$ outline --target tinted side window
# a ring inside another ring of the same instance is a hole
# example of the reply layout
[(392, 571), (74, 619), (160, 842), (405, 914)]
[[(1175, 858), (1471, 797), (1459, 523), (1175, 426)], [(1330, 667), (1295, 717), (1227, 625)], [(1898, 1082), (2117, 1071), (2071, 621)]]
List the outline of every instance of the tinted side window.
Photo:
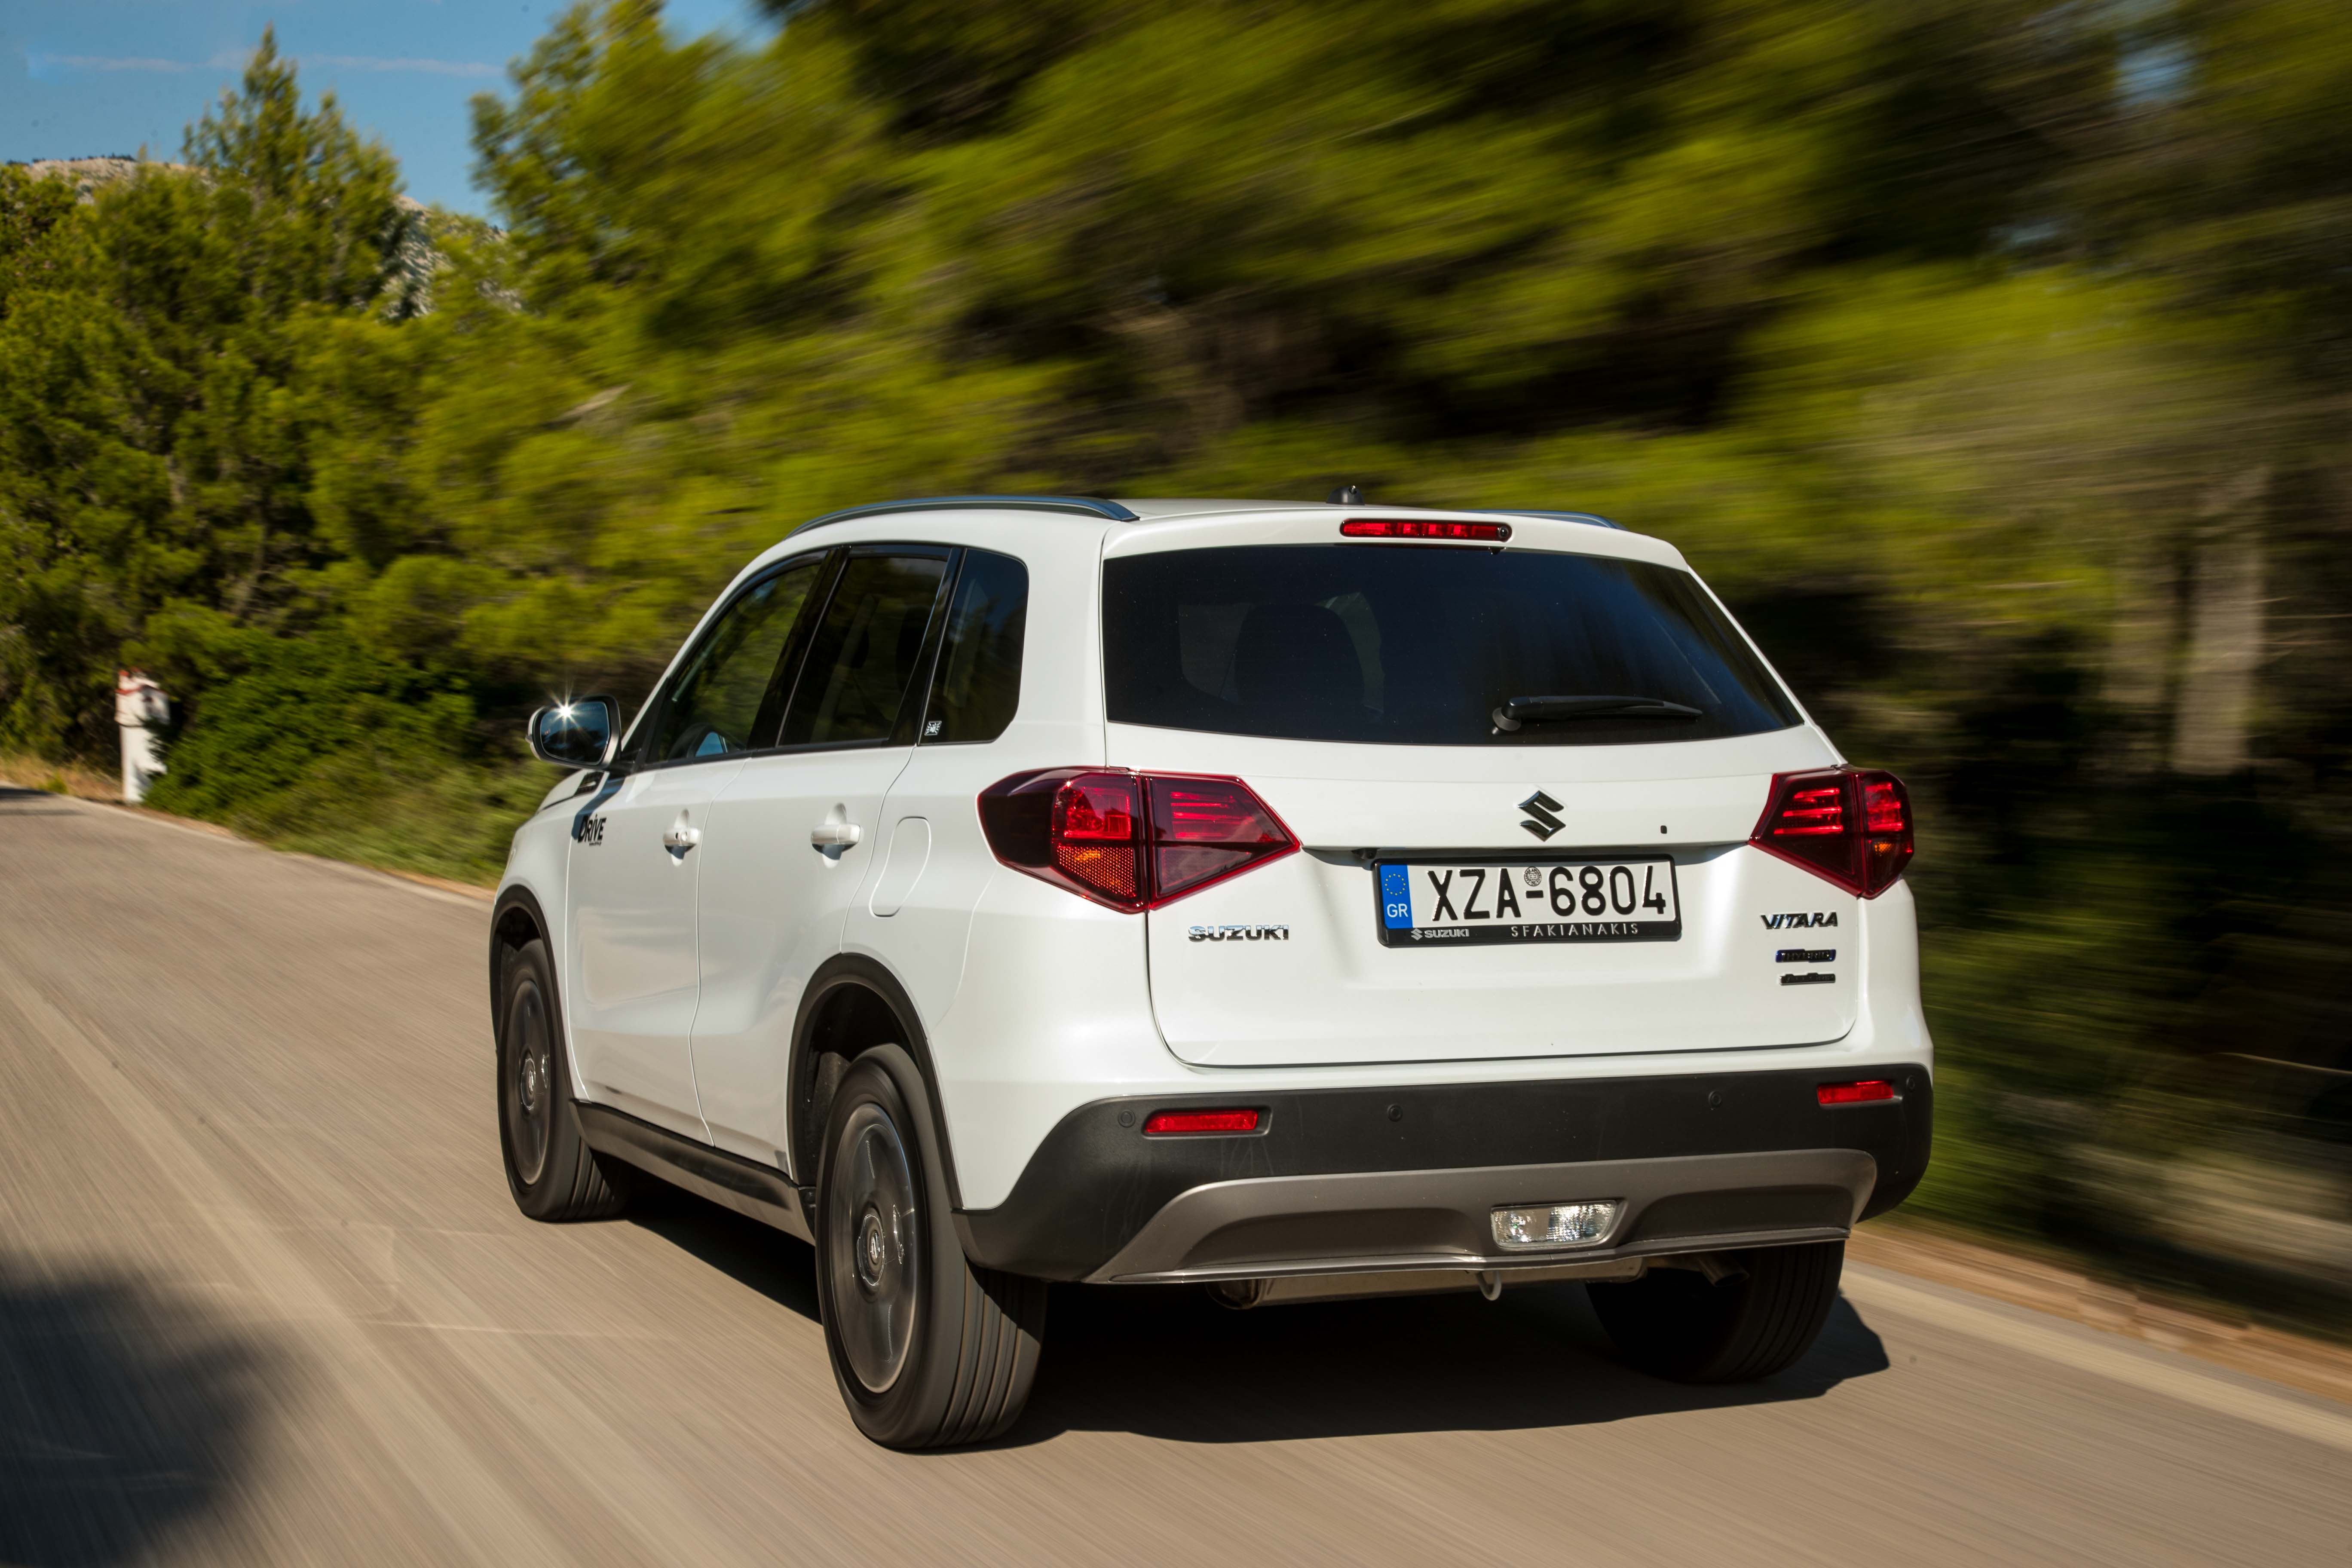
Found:
[(977, 742), (994, 740), (1013, 720), (1019, 698), (1028, 584), (1025, 565), (1004, 554), (968, 550), (950, 608), (937, 680), (922, 732), (925, 742)]
[(890, 737), (915, 678), (947, 563), (944, 555), (859, 555), (847, 562), (814, 635), (783, 723), (781, 743), (786, 746), (881, 742)]
[(813, 561), (789, 568), (752, 586), (728, 607), (708, 631), (674, 684), (646, 756), (656, 762), (723, 755), (764, 744), (775, 723), (775, 708), (782, 700), (774, 682), (779, 662), (818, 572), (819, 563)]

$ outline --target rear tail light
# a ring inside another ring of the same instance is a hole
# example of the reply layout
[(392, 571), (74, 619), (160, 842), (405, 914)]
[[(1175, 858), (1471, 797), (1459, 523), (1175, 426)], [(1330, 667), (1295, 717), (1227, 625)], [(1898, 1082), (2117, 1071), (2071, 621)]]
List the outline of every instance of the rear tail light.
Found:
[(1246, 785), (1233, 778), (1067, 768), (1017, 774), (990, 787), (978, 799), (981, 821), (993, 854), (1004, 864), (1130, 913), (1161, 905), (1297, 850), (1299, 841)]
[(1508, 542), (1513, 531), (1507, 523), (1402, 520), (1354, 519), (1343, 521), (1339, 530), (1344, 537), (1354, 538), (1461, 542), (1501, 543)]
[(1875, 897), (1900, 878), (1914, 852), (1912, 816), (1905, 785), (1889, 772), (1844, 769), (1774, 775), (1769, 803), (1750, 837), (1750, 843), (1864, 898)]
[(1256, 1109), (1159, 1111), (1147, 1116), (1142, 1131), (1149, 1136), (1251, 1133), (1258, 1129), (1261, 1115)]
[(1822, 1107), (1888, 1101), (1899, 1098), (1891, 1080), (1874, 1079), (1823, 1084), (1817, 1086), (1817, 1101)]
[(1134, 902), (1140, 891), (1136, 829), (1141, 816), (1135, 778), (1122, 774), (1094, 774), (1066, 781), (1054, 793), (1051, 810), (1051, 843), (1054, 868), (1068, 879), (1112, 901)]

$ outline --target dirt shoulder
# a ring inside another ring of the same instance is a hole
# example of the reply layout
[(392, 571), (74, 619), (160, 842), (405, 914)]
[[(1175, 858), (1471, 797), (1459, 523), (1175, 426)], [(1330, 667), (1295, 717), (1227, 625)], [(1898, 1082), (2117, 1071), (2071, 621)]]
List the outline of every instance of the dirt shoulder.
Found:
[(130, 816), (144, 817), (188, 830), (233, 839), (298, 858), (317, 860), (342, 870), (356, 869), (488, 903), (495, 897), (495, 889), (425, 873), (330, 858), (277, 847), (246, 837), (222, 825), (123, 803), (118, 777), (73, 764), (58, 764), (15, 755), (0, 754), (0, 784), (64, 795)]
[(1939, 1283), (2149, 1343), (2332, 1399), (2352, 1404), (2352, 1348), (2219, 1315), (2095, 1278), (2063, 1258), (2032, 1255), (1893, 1217), (1858, 1228), (1847, 1247), (1850, 1259)]

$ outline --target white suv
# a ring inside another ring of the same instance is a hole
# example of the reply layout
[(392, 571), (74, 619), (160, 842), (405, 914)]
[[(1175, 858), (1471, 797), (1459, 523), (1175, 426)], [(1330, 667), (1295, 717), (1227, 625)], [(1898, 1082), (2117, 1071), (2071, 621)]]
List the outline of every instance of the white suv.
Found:
[(1202, 1284), (1231, 1307), (1580, 1279), (1625, 1358), (1663, 1376), (1718, 1382), (1767, 1375), (1805, 1352), (1832, 1307), (1849, 1228), (1908, 1194), (1929, 1156), (1932, 1052), (1918, 998), (1908, 798), (1892, 775), (1850, 768), (1673, 547), (1582, 513), (1447, 512), (1366, 504), (1348, 490), (1327, 504), (964, 496), (862, 508), (815, 520), (750, 564), (709, 612), (623, 739), (610, 700), (583, 698), (533, 716), (534, 751), (572, 771), (517, 834), (497, 904), (490, 953), (503, 1146), (516, 1201), (550, 1221), (613, 1212), (647, 1172), (814, 1242), (823, 1321), (840, 1391), (866, 1435), (899, 1447), (985, 1440), (1014, 1420), (1034, 1378), (1049, 1280)]

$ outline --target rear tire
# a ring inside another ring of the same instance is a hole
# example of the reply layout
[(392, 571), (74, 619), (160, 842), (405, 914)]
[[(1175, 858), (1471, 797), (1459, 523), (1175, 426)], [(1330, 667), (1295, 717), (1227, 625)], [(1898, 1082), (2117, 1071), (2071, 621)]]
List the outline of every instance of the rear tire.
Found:
[(1046, 1296), (1045, 1282), (972, 1266), (961, 1252), (919, 1079), (910, 1058), (897, 1047), (883, 1045), (859, 1057), (841, 1080), (827, 1118), (817, 1184), (815, 1256), (819, 1304), (835, 1380), (856, 1425), (873, 1441), (898, 1449), (985, 1442), (1012, 1426), (1030, 1394), (1040, 1354)]
[(633, 1171), (595, 1155), (583, 1139), (574, 1104), (551, 963), (544, 940), (533, 939), (511, 952), (503, 970), (498, 1021), (498, 1100), (501, 1148), (509, 1188), (521, 1213), (539, 1221), (554, 1222), (606, 1217), (624, 1210)]
[(1747, 1272), (1711, 1285), (1702, 1273), (1680, 1268), (1654, 1269), (1633, 1282), (1586, 1286), (1595, 1312), (1626, 1363), (1654, 1376), (1691, 1384), (1728, 1384), (1759, 1380), (1790, 1367), (1811, 1351), (1837, 1298), (1844, 1243), (1830, 1242), (1756, 1249), (1738, 1256)]

